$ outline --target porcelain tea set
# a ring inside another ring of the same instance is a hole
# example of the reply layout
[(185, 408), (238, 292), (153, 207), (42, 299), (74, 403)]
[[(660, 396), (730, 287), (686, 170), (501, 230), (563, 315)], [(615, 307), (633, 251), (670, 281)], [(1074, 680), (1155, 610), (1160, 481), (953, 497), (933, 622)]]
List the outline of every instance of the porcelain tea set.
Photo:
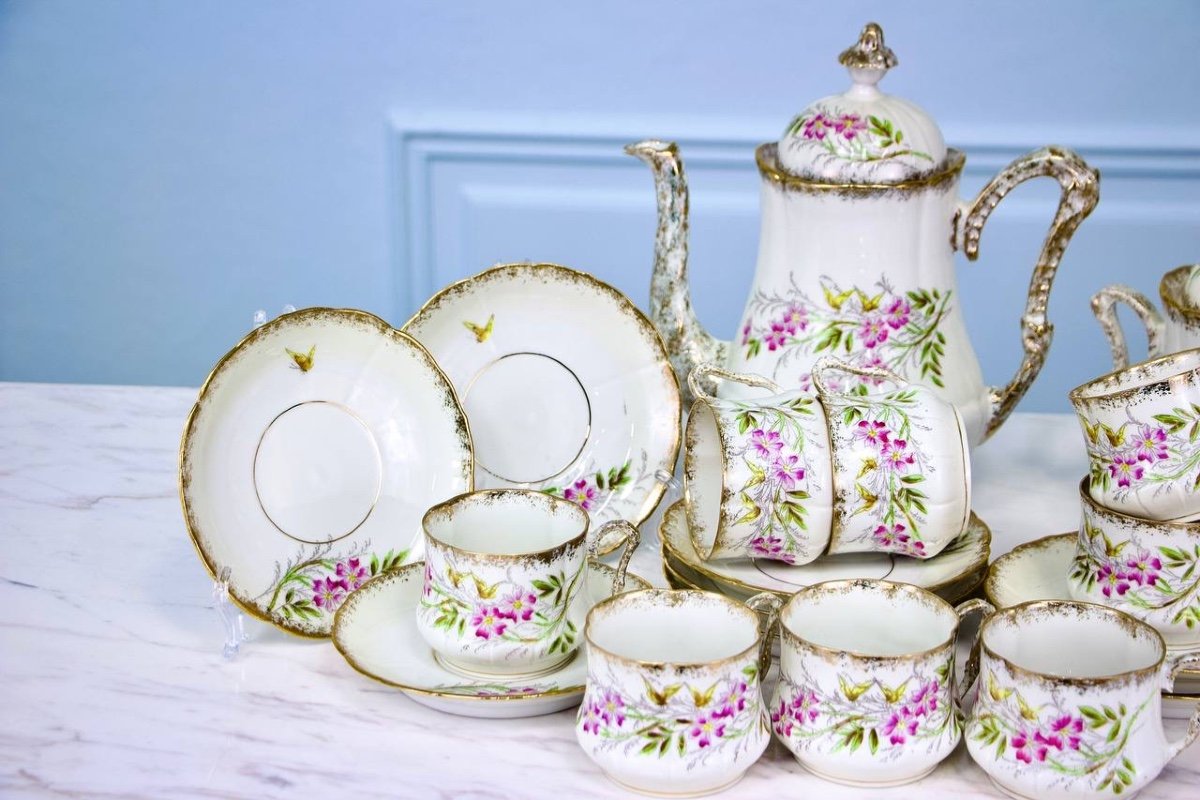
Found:
[[(920, 108), (877, 87), (896, 59), (873, 23), (840, 58), (852, 81), (848, 91), (814, 102), (756, 154), (762, 185), (762, 233), (753, 287), (735, 340), (715, 340), (694, 318), (687, 289), (687, 187), (676, 145), (647, 140), (626, 149), (652, 166), (659, 208), (649, 318), (612, 286), (562, 265), (499, 265), (439, 291), (400, 330), (363, 311), (312, 307), (258, 326), (215, 365), (188, 417), (180, 450), (180, 493), (188, 531), (205, 566), (245, 611), (299, 635), (330, 638), (352, 668), (444, 713), (509, 719), (575, 708), (580, 748), (611, 780), (639, 792), (695, 796), (735, 783), (776, 738), (814, 776), (865, 787), (905, 784), (928, 774), (964, 740), (973, 759), (1005, 792), (1024, 797), (1094, 798), (1138, 790), (1200, 732), (1199, 716), (1183, 741), (1167, 744), (1160, 724), (1162, 691), (1200, 656), (1200, 492), (1200, 349), (1167, 355), (1130, 367), (1113, 305), (1129, 303), (1147, 326), (1152, 357), (1200, 342), (1200, 279), (1177, 269), (1162, 281), (1169, 326), (1146, 299), (1125, 287), (1107, 287), (1093, 301), (1119, 370), (1072, 391), (1093, 467), (1082, 483), (1080, 532), (1027, 545), (989, 566), (990, 531), (971, 511), (970, 452), (1002, 424), (1040, 371), (1052, 336), (1047, 300), (1064, 247), (1098, 201), (1098, 173), (1071, 151), (1049, 147), (1016, 159), (967, 204), (955, 192), (965, 159)], [(1063, 192), (1032, 277), (1022, 324), (1023, 363), (1005, 387), (986, 387), (968, 341), (952, 265), (955, 249), (974, 260), (987, 216), (1015, 185), (1038, 175), (1055, 178)], [(683, 439), (683, 496), (665, 510), (659, 530), (666, 590), (627, 571), (640, 531), (672, 485)], [(955, 665), (960, 621), (975, 613), (983, 619), (961, 676)], [(622, 549), (615, 569), (598, 558)], [(987, 600), (968, 598), (983, 583)]]

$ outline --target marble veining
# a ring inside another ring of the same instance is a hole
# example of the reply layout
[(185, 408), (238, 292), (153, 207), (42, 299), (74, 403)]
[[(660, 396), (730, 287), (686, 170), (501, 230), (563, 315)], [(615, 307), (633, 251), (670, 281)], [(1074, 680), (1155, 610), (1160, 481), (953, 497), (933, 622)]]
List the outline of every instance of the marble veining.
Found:
[[(602, 777), (575, 742), (572, 711), (523, 720), (478, 720), (439, 714), (353, 672), (328, 642), (303, 640), (247, 618), (249, 640), (233, 662), (221, 658), (222, 628), (211, 603), (211, 584), (185, 533), (176, 488), (178, 442), (195, 389), (0, 384), (0, 798), (290, 798), (319, 795), (442, 798), (523, 798), (535, 784), (539, 795), (584, 798), (629, 797)], [(975, 508), (993, 529), (995, 555), (1031, 538), (1072, 529), (1078, 523), (1077, 484), (1087, 461), (1074, 420), (1066, 415), (1016, 414), (975, 459)], [(726, 797), (800, 796), (861, 797), (861, 791), (820, 782), (801, 768), (777, 742)], [(918, 786), (872, 791), (871, 797), (946, 800), (1000, 796), (961, 748)], [(1200, 746), (1185, 753), (1139, 796), (1147, 800), (1193, 797), (1200, 782)], [(643, 528), (644, 540), (631, 569), (662, 586), (656, 530), (660, 510)], [(1183, 722), (1169, 719), (1168, 732), (1179, 735)]]

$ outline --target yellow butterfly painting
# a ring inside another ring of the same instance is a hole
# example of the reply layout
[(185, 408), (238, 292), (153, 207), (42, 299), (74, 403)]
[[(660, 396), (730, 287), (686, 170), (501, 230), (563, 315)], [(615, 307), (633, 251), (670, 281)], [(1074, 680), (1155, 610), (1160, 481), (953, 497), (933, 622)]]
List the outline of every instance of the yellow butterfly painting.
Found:
[(485, 325), (481, 326), (473, 322), (468, 321), (464, 321), (463, 325), (475, 335), (477, 343), (485, 343), (493, 332), (495, 315), (491, 314)]
[(314, 365), (315, 345), (313, 345), (306, 354), (301, 352), (294, 351), (288, 348), (285, 348), (286, 353), (292, 358), (297, 368), (306, 374)]

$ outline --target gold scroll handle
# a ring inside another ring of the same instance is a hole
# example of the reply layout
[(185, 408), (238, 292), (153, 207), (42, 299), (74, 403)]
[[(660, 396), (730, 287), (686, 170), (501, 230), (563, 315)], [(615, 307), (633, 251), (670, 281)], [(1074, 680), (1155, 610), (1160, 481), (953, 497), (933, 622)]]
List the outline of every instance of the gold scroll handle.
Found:
[(1019, 157), (991, 180), (972, 203), (960, 209), (955, 220), (953, 245), (973, 261), (978, 257), (979, 240), (986, 221), (999, 202), (1016, 186), (1031, 178), (1048, 176), (1057, 180), (1061, 188), (1061, 198), (1053, 221), (1046, 236), (1031, 279), (1022, 324), (1023, 359), (1014, 377), (1004, 387), (991, 387), (989, 393), (992, 412), (984, 434), (985, 440), (1003, 423), (1029, 388), (1042, 368), (1052, 339), (1053, 327), (1047, 318), (1047, 305), (1055, 274), (1067, 245), (1080, 223), (1091, 213), (1099, 199), (1099, 173), (1075, 153), (1065, 148), (1049, 146)]

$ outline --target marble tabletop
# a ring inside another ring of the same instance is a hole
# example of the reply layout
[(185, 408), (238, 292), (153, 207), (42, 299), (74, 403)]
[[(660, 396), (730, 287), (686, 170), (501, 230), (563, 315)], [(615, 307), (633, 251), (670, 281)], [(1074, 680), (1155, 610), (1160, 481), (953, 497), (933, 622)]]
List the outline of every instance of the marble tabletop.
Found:
[[(328, 642), (301, 640), (250, 618), (246, 623), (251, 638), (233, 661), (222, 658), (223, 628), (212, 606), (212, 586), (183, 527), (176, 482), (179, 437), (194, 389), (0, 384), (0, 798), (294, 798), (374, 796), (462, 798), (629, 797), (602, 776), (574, 742), (573, 711), (520, 720), (482, 720), (439, 714), (353, 671)], [(1086, 464), (1078, 432), (1070, 416), (1017, 414), (974, 457), (974, 508), (992, 528), (994, 556), (1023, 541), (1072, 529), (1078, 520), (1077, 482)], [(871, 791), (834, 786), (809, 775), (775, 743), (744, 779), (722, 797), (792, 796), (961, 799), (1000, 796), (961, 748), (916, 786)], [(1193, 798), (1200, 794), (1200, 745), (1170, 764), (1141, 798)], [(661, 586), (655, 515), (648, 523), (632, 569)], [(1178, 736), (1184, 723), (1169, 719), (1169, 733)]]

